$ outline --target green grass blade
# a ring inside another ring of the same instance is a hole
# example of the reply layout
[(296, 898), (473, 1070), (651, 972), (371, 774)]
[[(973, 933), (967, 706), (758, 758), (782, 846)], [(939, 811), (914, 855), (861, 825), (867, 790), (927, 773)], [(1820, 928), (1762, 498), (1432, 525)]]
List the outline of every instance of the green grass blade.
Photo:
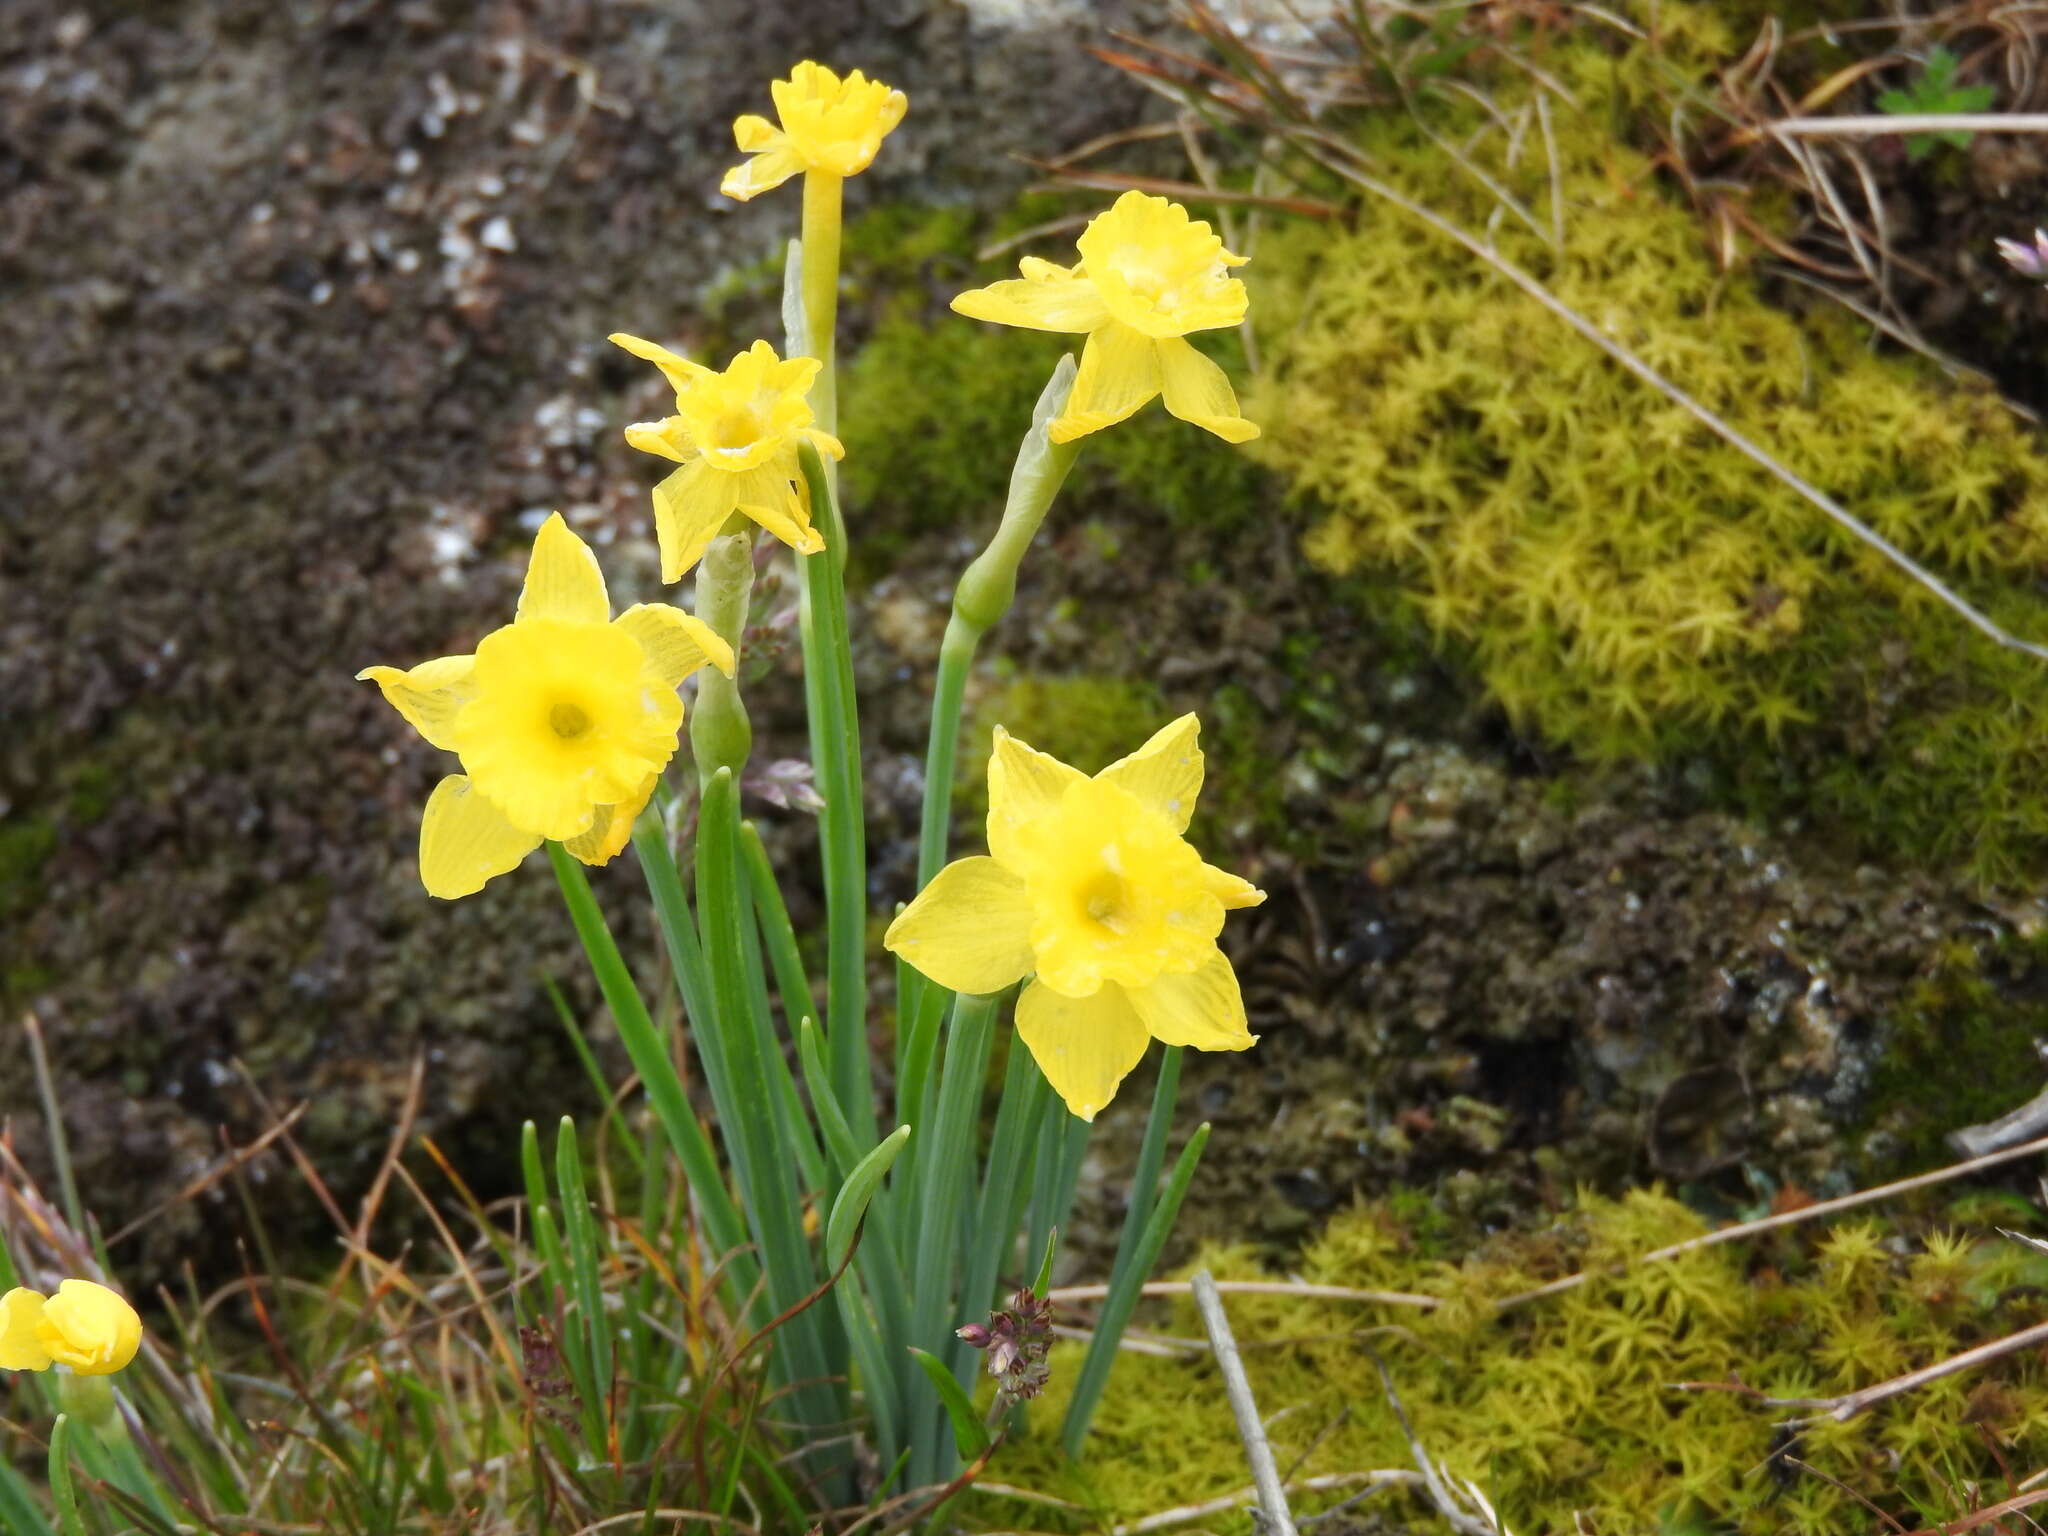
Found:
[(9, 1462), (0, 1462), (0, 1527), (12, 1536), (53, 1536), (52, 1526), (34, 1500), (27, 1479)]
[(642, 1080), (643, 1088), (697, 1197), (711, 1242), (721, 1255), (731, 1255), (725, 1271), (736, 1296), (749, 1295), (760, 1272), (756, 1259), (739, 1251), (748, 1242), (746, 1225), (734, 1204), (708, 1139), (699, 1125), (673, 1063), (597, 907), (581, 866), (556, 841), (545, 844), (574, 923), (626, 1050)]
[(87, 1536), (74, 1483), (70, 1443), (72, 1421), (67, 1414), (59, 1413), (54, 1420), (49, 1438), (48, 1473), (58, 1527), (63, 1536)]
[[(1021, 1041), (1012, 1041), (980, 1195), (973, 1218), (964, 1232), (963, 1281), (959, 1294), (960, 1322), (978, 1321), (989, 1308), (1003, 1267), (1012, 1255), (1018, 1226), (1030, 1186), (1030, 1160), (1037, 1147), (1039, 1126), (1052, 1092), (1049, 1085)], [(949, 1341), (946, 1355), (963, 1384), (971, 1378), (978, 1354), (957, 1338)]]
[(802, 1018), (820, 1019), (793, 928), (758, 829), (752, 821), (743, 821), (740, 831), (740, 845), (753, 902), (788, 1027), (793, 1035), (797, 1024)]
[(556, 1168), (564, 1239), (572, 1290), (580, 1315), (577, 1330), (582, 1336), (590, 1381), (578, 1385), (585, 1390), (585, 1411), (596, 1433), (589, 1446), (593, 1456), (604, 1456), (608, 1447), (605, 1422), (614, 1377), (612, 1339), (600, 1276), (600, 1238), (590, 1207), (573, 1120), (565, 1115), (559, 1122), (556, 1149)]
[(1109, 1376), (1119, 1342), (1146, 1279), (1157, 1262), (1211, 1131), (1205, 1121), (1188, 1141), (1166, 1186), (1152, 1210), (1136, 1248), (1113, 1276), (1069, 1404), (1061, 1438), (1068, 1455), (1077, 1459)]
[(847, 1177), (832, 1205), (826, 1228), (825, 1268), (835, 1272), (848, 1256), (861, 1221), (877, 1188), (911, 1135), (911, 1127), (900, 1126), (860, 1160)]
[(913, 1348), (910, 1352), (934, 1389), (951, 1424), (955, 1446), (961, 1461), (971, 1461), (988, 1447), (989, 1435), (966, 1392), (943, 1361), (927, 1351)]
[[(954, 1286), (960, 1223), (972, 1174), (979, 1164), (976, 1145), (997, 997), (962, 994), (954, 1000), (935, 1112), (929, 1128), (919, 1127), (916, 1190), (921, 1221), (914, 1237), (912, 1308), (920, 1326), (915, 1336), (942, 1360), (959, 1322)], [(953, 1469), (936, 1432), (940, 1404), (926, 1400), (925, 1423), (912, 1422), (912, 1482), (920, 1485), (944, 1480)]]

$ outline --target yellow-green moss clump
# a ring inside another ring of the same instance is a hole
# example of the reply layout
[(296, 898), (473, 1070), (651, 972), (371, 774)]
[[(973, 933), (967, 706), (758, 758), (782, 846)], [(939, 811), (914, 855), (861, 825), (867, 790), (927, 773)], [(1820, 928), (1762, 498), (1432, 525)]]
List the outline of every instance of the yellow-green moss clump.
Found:
[[(1914, 1241), (1867, 1219), (1781, 1233), (1759, 1244), (1715, 1246), (1670, 1261), (1629, 1265), (1631, 1257), (1702, 1233), (1699, 1217), (1657, 1191), (1636, 1191), (1617, 1201), (1586, 1197), (1551, 1229), (1499, 1239), (1460, 1265), (1432, 1259), (1389, 1207), (1361, 1208), (1338, 1218), (1301, 1259), (1296, 1274), (1311, 1282), (1419, 1292), (1444, 1298), (1439, 1312), (1233, 1295), (1227, 1303), (1280, 1464), (1299, 1477), (1412, 1465), (1367, 1351), (1384, 1359), (1422, 1443), (1447, 1470), (1478, 1482), (1515, 1532), (1722, 1530), (1749, 1533), (1866, 1531), (1878, 1523), (1849, 1493), (1784, 1463), (1785, 1450), (1854, 1489), (1913, 1528), (2006, 1495), (1998, 1458), (2026, 1473), (2048, 1449), (2048, 1365), (2033, 1351), (1936, 1383), (1845, 1423), (1817, 1425), (1791, 1444), (1775, 1425), (1798, 1414), (1727, 1391), (1674, 1391), (1678, 1382), (1740, 1382), (1772, 1397), (1828, 1397), (1879, 1382), (2038, 1321), (2048, 1258), (1993, 1230), (2016, 1213), (1963, 1200)], [(1121, 1356), (1081, 1468), (1061, 1462), (1055, 1425), (1079, 1358), (1063, 1345), (1036, 1432), (1006, 1449), (991, 1475), (1087, 1504), (1105, 1525), (1227, 1493), (1249, 1482), (1214, 1368), (1204, 1357)], [(1582, 1287), (1498, 1313), (1492, 1303), (1568, 1273), (1610, 1268)], [(1440, 1529), (1406, 1493), (1379, 1494), (1392, 1529)], [(1204, 1255), (1220, 1277), (1265, 1278), (1240, 1251)], [(1200, 1336), (1191, 1308), (1180, 1302), (1164, 1332)], [(1340, 1490), (1299, 1501), (1302, 1514), (1344, 1496)], [(1043, 1527), (1042, 1507), (1015, 1516)], [(1210, 1525), (1243, 1531), (1243, 1516)]]
[[(1272, 363), (1246, 401), (1267, 435), (1248, 450), (1286, 472), (1317, 509), (1305, 548), (1327, 570), (1391, 572), (1404, 582), (1413, 615), (1471, 664), (1517, 722), (1595, 759), (1692, 757), (1715, 765), (1723, 787), (1744, 803), (1841, 817), (1869, 848), (1961, 857), (1989, 878), (2039, 869), (2048, 837), (2048, 666), (1992, 646), (1815, 509), (1598, 352), (1479, 260), (1395, 210), (1367, 202), (1354, 229), (1299, 223), (1262, 242), (1247, 274)], [(1376, 114), (1359, 132), (1376, 173), (1494, 243), (1571, 306), (2023, 634), (2048, 638), (2048, 602), (2036, 587), (2048, 552), (2048, 454), (1991, 393), (1950, 383), (1919, 360), (1879, 353), (1862, 323), (1820, 299), (1798, 316), (1770, 306), (1747, 276), (1716, 273), (1695, 216), (1612, 126), (1666, 111), (1651, 82), (1703, 64), (1717, 39), (1702, 7), (1663, 6), (1665, 37), (1690, 36), (1690, 60), (1568, 41), (1542, 61), (1578, 98), (1579, 112), (1552, 105), (1563, 240), (1555, 249), (1398, 112)], [(1478, 109), (1434, 104), (1438, 127), (1550, 229), (1551, 178), (1540, 132), (1487, 132)], [(1505, 69), (1484, 85), (1510, 117), (1528, 104), (1528, 76)]]

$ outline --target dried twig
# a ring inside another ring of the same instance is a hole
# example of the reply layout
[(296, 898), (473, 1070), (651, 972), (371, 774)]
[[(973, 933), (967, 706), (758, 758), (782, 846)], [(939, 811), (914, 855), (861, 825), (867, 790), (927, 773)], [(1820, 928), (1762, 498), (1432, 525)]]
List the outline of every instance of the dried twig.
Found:
[(1261, 1528), (1266, 1536), (1297, 1536), (1281, 1479), (1214, 1279), (1206, 1269), (1192, 1277), (1192, 1293), (1219, 1370), (1257, 1492)]
[(1940, 132), (2035, 133), (2048, 132), (2048, 114), (1985, 113), (1981, 114), (1938, 114), (1854, 115), (1787, 118), (1761, 125), (1759, 131), (1781, 137), (1868, 137), (1895, 134)]
[[(1482, 1497), (1477, 1500), (1488, 1519), (1477, 1516), (1455, 1498), (1414, 1431), (1396, 1390), (1391, 1375), (1377, 1353), (1367, 1351), (1381, 1379), (1385, 1395), (1421, 1476), (1422, 1482), (1433, 1504), (1452, 1527), (1468, 1536), (1504, 1536), (1497, 1517)], [(1477, 1491), (1467, 1484), (1467, 1488), (1475, 1495)]]

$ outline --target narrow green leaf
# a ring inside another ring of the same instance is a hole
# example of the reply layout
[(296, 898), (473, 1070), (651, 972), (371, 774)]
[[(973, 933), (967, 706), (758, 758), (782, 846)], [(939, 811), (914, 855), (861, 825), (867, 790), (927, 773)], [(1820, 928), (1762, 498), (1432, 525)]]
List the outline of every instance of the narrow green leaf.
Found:
[(1111, 1282), (1071, 1398), (1063, 1430), (1063, 1443), (1068, 1454), (1077, 1459), (1109, 1376), (1119, 1343), (1145, 1280), (1157, 1262), (1211, 1130), (1206, 1121), (1193, 1134), (1177, 1162), (1166, 1187), (1153, 1209), (1135, 1251), (1120, 1265)]
[(68, 1414), (59, 1413), (53, 1423), (49, 1440), (48, 1469), (54, 1507), (62, 1536), (85, 1536), (85, 1529), (74, 1484), (70, 1450), (71, 1420)]
[(988, 1433), (966, 1392), (954, 1377), (950, 1368), (934, 1354), (913, 1347), (910, 1352), (936, 1391), (951, 1423), (956, 1448), (961, 1461), (971, 1461), (987, 1448), (989, 1441)]
[(1050, 1230), (1042, 1260), (1032, 1285), (1032, 1293), (1042, 1299), (1049, 1291), (1058, 1243), (1058, 1229), (1055, 1225)]
[(911, 1126), (902, 1125), (881, 1141), (857, 1163), (842, 1186), (832, 1205), (826, 1228), (826, 1268), (828, 1272), (837, 1270), (850, 1252), (859, 1225), (877, 1188), (911, 1135)]
[(602, 1433), (604, 1409), (609, 1400), (613, 1377), (612, 1339), (600, 1277), (600, 1238), (590, 1207), (573, 1120), (565, 1115), (558, 1124), (556, 1163), (565, 1248), (570, 1261), (570, 1275), (591, 1375), (586, 1391), (586, 1409), (594, 1413), (599, 1434), (591, 1449), (601, 1454), (606, 1443)]

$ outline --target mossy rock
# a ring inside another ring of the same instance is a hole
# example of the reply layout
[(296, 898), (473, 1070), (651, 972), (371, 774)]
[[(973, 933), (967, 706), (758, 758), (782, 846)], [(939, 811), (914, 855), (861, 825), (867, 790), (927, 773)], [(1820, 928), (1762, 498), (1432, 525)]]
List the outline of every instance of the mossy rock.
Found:
[[(1226, 1302), (1279, 1463), (1299, 1479), (1413, 1465), (1374, 1362), (1382, 1360), (1420, 1442), (1447, 1473), (1476, 1483), (1512, 1531), (1843, 1532), (1871, 1526), (1865, 1498), (1910, 1530), (2005, 1496), (2004, 1466), (2033, 1467), (2048, 1442), (2048, 1363), (2026, 1351), (1897, 1397), (1846, 1423), (1818, 1422), (1791, 1436), (1777, 1422), (1796, 1415), (1749, 1397), (1830, 1398), (1936, 1362), (2036, 1320), (2030, 1292), (2048, 1277), (2048, 1259), (1995, 1229), (2042, 1222), (2032, 1206), (1939, 1195), (1925, 1208), (1782, 1232), (1646, 1264), (1639, 1256), (1707, 1230), (1697, 1214), (1654, 1188), (1612, 1200), (1583, 1196), (1563, 1215), (1491, 1237), (1449, 1262), (1410, 1202), (1382, 1201), (1343, 1212), (1289, 1270), (1293, 1280), (1435, 1296), (1437, 1311), (1237, 1294)], [(1249, 1478), (1214, 1366), (1205, 1354), (1122, 1355), (1079, 1467), (1060, 1456), (1056, 1428), (1079, 1363), (1078, 1345), (1056, 1350), (1050, 1400), (1035, 1406), (1029, 1434), (1002, 1452), (997, 1477), (1079, 1502), (1102, 1528), (1240, 1490)], [(1389, 1529), (1440, 1529), (1421, 1498), (1391, 1489), (1366, 1506)], [(1222, 1278), (1269, 1279), (1242, 1248), (1215, 1248), (1198, 1260)], [(1592, 1273), (1579, 1287), (1500, 1311), (1497, 1302), (1580, 1270)], [(1191, 1305), (1182, 1300), (1158, 1327), (1170, 1336), (1200, 1336)], [(1341, 1486), (1295, 1499), (1297, 1517), (1358, 1491)], [(1247, 1530), (1241, 1510), (1216, 1521), (1217, 1530)], [(1046, 1512), (1037, 1505), (1016, 1520), (1043, 1527)]]
[[(1401, 212), (1370, 203), (1354, 227), (1298, 223), (1263, 242), (1248, 274), (1271, 362), (1246, 402), (1268, 433), (1249, 450), (1286, 474), (1311, 510), (1306, 552), (1325, 568), (1395, 576), (1409, 617), (1470, 666), (1520, 727), (1596, 760), (1688, 761), (1705, 769), (1726, 801), (1839, 826), (1865, 851), (1960, 862), (1981, 879), (2012, 879), (2041, 868), (2048, 835), (2048, 669), (1983, 640), (1930, 594), (1672, 403), (1623, 371), (1485, 264)], [(1993, 393), (1948, 381), (1917, 359), (1878, 354), (1863, 324), (1824, 303), (1801, 315), (1772, 306), (1749, 275), (1716, 271), (1695, 218), (1613, 126), (1651, 108), (1675, 70), (1704, 70), (1730, 35), (1703, 7), (1665, 6), (1662, 53), (1568, 40), (1544, 59), (1581, 105), (1552, 113), (1561, 240), (1551, 240), (1552, 166), (1455, 105), (1434, 106), (1436, 141), (1405, 114), (1381, 113), (1359, 126), (1359, 144), (1382, 177), (1492, 243), (1568, 304), (2020, 634), (2048, 636), (2048, 602), (2035, 583), (2048, 549), (2048, 453)], [(1441, 137), (1475, 141), (1470, 157), (1528, 212), (1512, 214), (1474, 177), (1445, 173)], [(1486, 84), (1507, 117), (1530, 111), (1528, 82), (1505, 72)]]

